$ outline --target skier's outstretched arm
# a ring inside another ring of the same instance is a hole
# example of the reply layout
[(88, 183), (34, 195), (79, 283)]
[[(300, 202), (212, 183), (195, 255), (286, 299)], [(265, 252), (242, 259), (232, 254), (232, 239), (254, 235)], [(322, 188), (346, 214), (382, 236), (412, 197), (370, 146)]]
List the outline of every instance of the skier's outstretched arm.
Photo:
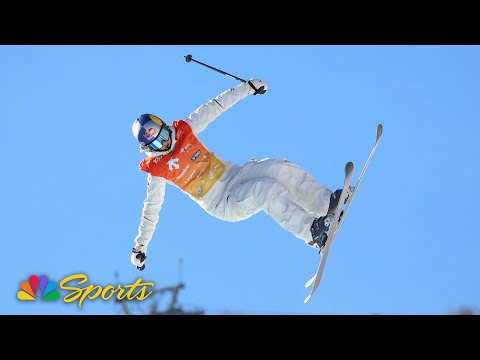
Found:
[(148, 174), (147, 177), (147, 195), (144, 201), (144, 205), (142, 211), (142, 215), (138, 229), (138, 234), (134, 240), (135, 244), (134, 248), (132, 249), (131, 262), (140, 270), (144, 270), (145, 266), (144, 264), (146, 257), (148, 245), (152, 238), (159, 218), (159, 212), (164, 201), (166, 184), (166, 179)]
[(251, 79), (245, 83), (241, 83), (235, 87), (225, 91), (220, 94), (199, 107), (189, 115), (186, 121), (190, 126), (195, 134), (202, 132), (208, 125), (212, 121), (239, 101), (250, 95), (254, 94), (259, 89), (263, 86), (264, 88), (264, 92), (257, 92), (260, 94), (267, 91), (268, 87), (262, 80), (256, 79)]

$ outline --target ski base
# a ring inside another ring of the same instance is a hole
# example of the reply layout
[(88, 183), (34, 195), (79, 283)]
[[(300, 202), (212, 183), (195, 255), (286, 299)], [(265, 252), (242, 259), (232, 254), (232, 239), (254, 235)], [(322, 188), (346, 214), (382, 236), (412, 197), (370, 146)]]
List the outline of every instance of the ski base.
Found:
[(324, 247), (323, 252), (321, 252), (321, 260), (318, 267), (317, 271), (313, 278), (308, 281), (306, 285), (313, 280), (313, 286), (309, 295), (305, 298), (304, 303), (308, 302), (318, 288), (326, 261), (330, 247), (334, 239), (339, 222), (341, 211), (346, 198), (353, 175), (354, 166), (352, 162), (348, 162), (345, 166), (345, 174), (344, 185), (340, 197), (339, 202), (335, 211), (335, 215), (333, 220), (327, 232), (328, 236), (326, 243)]
[[(383, 133), (383, 124), (377, 124), (376, 141), (357, 181), (344, 209), (341, 218), (341, 223), (336, 216), (335, 218), (333, 226), (329, 232), (329, 237), (325, 246), (321, 254), (321, 260), (318, 268), (316, 274), (305, 283), (305, 288), (310, 287), (313, 283), (313, 287), (310, 294), (305, 298), (304, 303), (309, 301), (317, 289), (319, 285), (329, 250), (335, 239), (338, 231), (345, 218), (345, 216), (356, 193), (370, 162), (372, 157), (375, 152)], [(344, 198), (339, 201), (339, 205), (334, 213), (342, 212), (338, 210), (343, 207)], [(346, 174), (345, 179), (345, 183), (348, 181), (347, 176), (347, 170), (348, 162), (345, 170)], [(342, 193), (342, 197), (345, 192), (345, 186)], [(353, 163), (352, 165), (352, 173), (353, 171)]]

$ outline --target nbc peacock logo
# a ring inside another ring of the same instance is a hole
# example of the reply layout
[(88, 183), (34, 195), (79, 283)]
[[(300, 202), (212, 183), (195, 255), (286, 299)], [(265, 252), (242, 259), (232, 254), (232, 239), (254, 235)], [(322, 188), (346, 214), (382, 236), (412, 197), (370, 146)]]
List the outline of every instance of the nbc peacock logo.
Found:
[(38, 296), (41, 300), (50, 301), (59, 299), (60, 295), (56, 288), (56, 283), (52, 281), (49, 281), (47, 276), (43, 275), (39, 277), (35, 275), (31, 275), (27, 281), (23, 281), (20, 286), (22, 290), (17, 293), (18, 300), (29, 300), (27, 301), (36, 300)]

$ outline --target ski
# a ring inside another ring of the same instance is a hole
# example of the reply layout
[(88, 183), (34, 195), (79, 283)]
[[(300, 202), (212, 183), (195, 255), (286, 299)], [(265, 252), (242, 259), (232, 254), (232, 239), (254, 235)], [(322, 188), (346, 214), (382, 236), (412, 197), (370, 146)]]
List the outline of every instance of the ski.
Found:
[[(327, 240), (322, 252), (321, 253), (321, 260), (318, 267), (317, 271), (313, 279), (313, 286), (309, 295), (305, 298), (304, 303), (308, 302), (313, 295), (316, 291), (319, 285), (330, 247), (333, 241), (333, 235), (330, 239), (330, 234), (335, 234), (337, 228), (339, 224), (339, 220), (342, 208), (346, 198), (353, 175), (354, 166), (352, 162), (348, 162), (345, 166), (345, 175), (343, 188), (340, 197), (335, 213), (334, 218), (332, 222), (329, 227)], [(312, 280), (311, 278), (307, 284)]]
[[(321, 254), (322, 258), (318, 269), (316, 274), (305, 283), (305, 288), (307, 288), (314, 284), (314, 287), (311, 292), (309, 296), (305, 299), (305, 303), (309, 300), (318, 287), (323, 270), (326, 259), (324, 260), (325, 255), (327, 254), (330, 247), (333, 243), (336, 237), (336, 235), (343, 221), (358, 188), (368, 167), (372, 157), (375, 152), (380, 140), (383, 133), (383, 127), (382, 123), (377, 125), (376, 139), (375, 143), (368, 158), (356, 183), (354, 189), (346, 203), (345, 210), (341, 211), (341, 218), (335, 228), (330, 232), (332, 235), (330, 239), (327, 239), (327, 243), (322, 250)], [(342, 204), (340, 201), (338, 205)]]
[[(368, 158), (356, 183), (354, 187), (354, 190), (348, 200), (343, 214), (341, 219), (342, 220), (344, 219), (347, 212), (358, 188), (369, 165), (371, 159), (376, 150), (377, 147), (383, 133), (383, 125), (378, 123), (377, 127), (376, 140), (374, 145)], [(342, 222), (343, 221), (340, 221), (340, 223), (336, 230), (336, 231), (333, 236), (333, 241), (335, 238), (336, 232), (337, 232)]]

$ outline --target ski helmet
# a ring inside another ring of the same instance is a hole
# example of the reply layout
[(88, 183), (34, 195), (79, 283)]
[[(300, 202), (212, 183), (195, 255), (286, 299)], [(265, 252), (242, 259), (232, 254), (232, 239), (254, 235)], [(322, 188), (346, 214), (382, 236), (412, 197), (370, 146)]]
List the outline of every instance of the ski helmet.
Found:
[(142, 114), (135, 120), (132, 126), (132, 131), (134, 136), (139, 143), (144, 146), (148, 146), (152, 151), (159, 151), (162, 147), (162, 141), (169, 140), (171, 132), (167, 125), (159, 118), (157, 116), (150, 114)]

